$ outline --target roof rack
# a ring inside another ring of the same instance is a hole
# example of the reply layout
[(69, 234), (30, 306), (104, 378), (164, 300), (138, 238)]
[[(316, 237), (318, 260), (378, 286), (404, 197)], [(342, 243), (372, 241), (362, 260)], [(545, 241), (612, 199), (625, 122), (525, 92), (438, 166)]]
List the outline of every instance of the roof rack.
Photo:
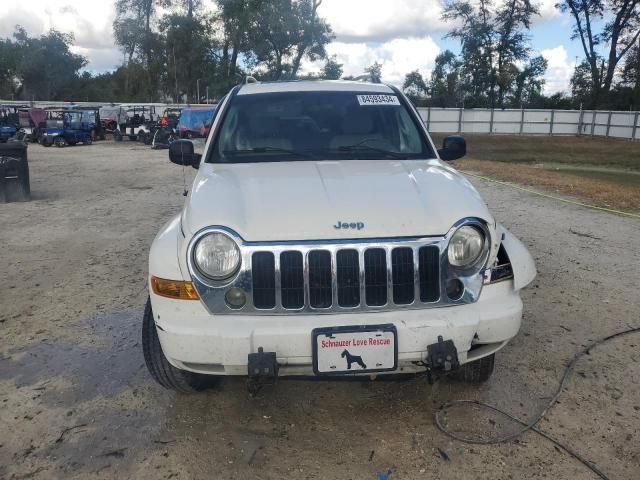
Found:
[(360, 75), (353, 78), (354, 81), (368, 82), (378, 84), (382, 83), (380, 78), (370, 73), (366, 73), (361, 75)]

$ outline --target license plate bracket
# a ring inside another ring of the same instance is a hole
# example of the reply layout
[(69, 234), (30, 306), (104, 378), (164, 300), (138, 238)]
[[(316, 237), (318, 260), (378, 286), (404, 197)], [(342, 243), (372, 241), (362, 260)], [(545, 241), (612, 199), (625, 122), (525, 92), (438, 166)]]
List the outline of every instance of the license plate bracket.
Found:
[(315, 375), (347, 375), (393, 371), (397, 369), (398, 350), (397, 337), (397, 328), (392, 324), (382, 324), (380, 325), (347, 326), (316, 328), (312, 332), (313, 370)]

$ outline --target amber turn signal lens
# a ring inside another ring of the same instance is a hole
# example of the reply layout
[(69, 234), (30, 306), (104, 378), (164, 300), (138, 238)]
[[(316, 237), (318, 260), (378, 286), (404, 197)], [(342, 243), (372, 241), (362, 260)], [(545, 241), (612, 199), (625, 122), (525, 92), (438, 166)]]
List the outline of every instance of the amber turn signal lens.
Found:
[(198, 300), (199, 296), (192, 283), (188, 281), (184, 281), (168, 280), (155, 277), (151, 277), (151, 284), (153, 292), (158, 295), (168, 298), (183, 300)]

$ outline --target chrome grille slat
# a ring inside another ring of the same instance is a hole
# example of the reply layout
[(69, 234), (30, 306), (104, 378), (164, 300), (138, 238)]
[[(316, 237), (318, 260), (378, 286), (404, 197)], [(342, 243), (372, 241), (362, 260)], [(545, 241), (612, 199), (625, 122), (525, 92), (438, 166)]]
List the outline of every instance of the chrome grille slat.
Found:
[(369, 307), (383, 307), (388, 303), (389, 297), (389, 282), (390, 284), (389, 272), (388, 251), (378, 247), (366, 249), (364, 253), (365, 287), (365, 292), (364, 303)]
[(272, 252), (266, 252), (262, 251), (253, 253), (252, 258), (252, 265), (254, 265), (252, 280), (252, 289), (253, 295), (252, 300), (256, 308), (263, 309), (271, 309), (275, 307), (276, 303), (277, 290), (275, 286), (275, 267), (274, 256)]
[(308, 282), (308, 270), (306, 262), (307, 255), (295, 250), (288, 250), (280, 253), (281, 271), (281, 282), (282, 284), (280, 292), (282, 307), (289, 310), (297, 310), (303, 308), (308, 302), (307, 288)]
[(314, 308), (331, 308), (333, 301), (333, 293), (332, 286), (333, 280), (332, 276), (331, 253), (325, 250), (315, 250), (308, 253), (308, 274), (309, 278), (307, 283), (309, 292), (309, 305)]
[(420, 272), (419, 257), (419, 247), (412, 247), (414, 268), (414, 302), (421, 298)]
[(361, 293), (361, 284), (360, 273), (361, 269), (360, 254), (358, 250), (354, 249), (341, 249), (336, 252), (336, 262), (337, 266), (336, 275), (336, 305), (346, 308), (354, 308), (360, 305)]
[(407, 305), (413, 303), (415, 299), (414, 251), (409, 247), (398, 247), (391, 250), (391, 261), (392, 281), (391, 283), (394, 303), (400, 305)]
[(436, 302), (440, 297), (440, 272), (438, 260), (439, 258), (439, 251), (433, 247), (420, 247), (419, 252), (420, 290), (420, 300), (423, 302)]

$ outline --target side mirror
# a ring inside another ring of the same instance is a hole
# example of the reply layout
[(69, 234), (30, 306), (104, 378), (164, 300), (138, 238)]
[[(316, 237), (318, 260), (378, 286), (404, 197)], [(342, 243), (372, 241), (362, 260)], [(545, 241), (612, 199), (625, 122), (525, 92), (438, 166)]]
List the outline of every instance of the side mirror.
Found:
[(194, 153), (194, 145), (192, 141), (188, 140), (174, 140), (169, 147), (169, 157), (170, 161), (178, 165), (191, 166), (198, 170), (201, 157), (201, 154)]
[(444, 138), (443, 143), (443, 148), (438, 150), (438, 154), (443, 161), (449, 161), (458, 159), (464, 157), (466, 154), (466, 142), (463, 136), (457, 135), (451, 135)]

